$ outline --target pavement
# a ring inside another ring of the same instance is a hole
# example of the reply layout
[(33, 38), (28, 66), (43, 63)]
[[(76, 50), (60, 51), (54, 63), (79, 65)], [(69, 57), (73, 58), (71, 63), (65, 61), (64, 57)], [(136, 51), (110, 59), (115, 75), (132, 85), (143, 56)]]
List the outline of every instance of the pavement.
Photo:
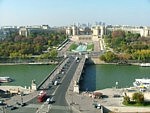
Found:
[[(90, 97), (90, 96), (92, 92), (82, 92), (79, 94), (75, 93), (70, 89), (67, 91), (66, 98), (69, 104), (70, 103), (75, 110), (76, 108), (76, 113), (103, 113), (101, 112), (107, 113), (111, 111), (118, 113), (150, 113), (150, 107), (138, 107), (126, 106), (122, 104), (123, 100), (123, 98), (122, 94), (123, 90), (122, 89), (110, 88), (106, 88), (108, 89), (98, 90), (98, 92), (100, 92), (104, 95), (103, 98), (98, 99), (94, 99)], [(103, 106), (103, 110), (94, 108), (94, 104), (97, 103), (98, 103), (102, 105)], [(115, 97), (113, 96), (116, 95), (121, 95), (117, 97)]]

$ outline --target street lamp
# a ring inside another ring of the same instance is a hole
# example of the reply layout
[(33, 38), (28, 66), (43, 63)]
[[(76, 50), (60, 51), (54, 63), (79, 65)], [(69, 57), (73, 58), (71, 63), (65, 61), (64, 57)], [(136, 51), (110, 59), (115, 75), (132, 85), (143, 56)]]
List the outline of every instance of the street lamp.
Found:
[(23, 94), (22, 93), (20, 94), (21, 100), (21, 105), (23, 105), (23, 96), (22, 98)]

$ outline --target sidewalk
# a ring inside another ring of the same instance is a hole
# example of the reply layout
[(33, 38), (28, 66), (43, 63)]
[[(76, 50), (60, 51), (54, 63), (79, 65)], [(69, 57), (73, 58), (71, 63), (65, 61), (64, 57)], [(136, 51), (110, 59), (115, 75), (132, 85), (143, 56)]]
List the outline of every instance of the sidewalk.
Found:
[(8, 104), (6, 105), (14, 105), (17, 103), (15, 102), (22, 103), (22, 102), (25, 103), (36, 97), (39, 93), (39, 91), (34, 91), (34, 92), (24, 96), (17, 95), (12, 97), (8, 100), (4, 101)]

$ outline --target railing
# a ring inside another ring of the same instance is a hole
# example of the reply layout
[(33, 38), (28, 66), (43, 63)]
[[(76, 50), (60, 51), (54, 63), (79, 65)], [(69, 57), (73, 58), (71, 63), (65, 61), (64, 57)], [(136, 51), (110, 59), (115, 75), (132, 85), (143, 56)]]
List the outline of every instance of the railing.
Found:
[(47, 79), (49, 79), (49, 78), (56, 70), (64, 61), (65, 60), (67, 59), (65, 57), (55, 68), (51, 71), (49, 75), (45, 77), (43, 81), (37, 86), (37, 90), (39, 90), (42, 85), (44, 84)]

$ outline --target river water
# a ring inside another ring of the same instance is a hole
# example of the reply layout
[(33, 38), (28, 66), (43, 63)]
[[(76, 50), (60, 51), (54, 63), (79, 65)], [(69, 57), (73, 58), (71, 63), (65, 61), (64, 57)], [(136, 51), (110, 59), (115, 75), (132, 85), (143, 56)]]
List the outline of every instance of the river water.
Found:
[[(150, 67), (131, 66), (110, 65), (109, 65), (86, 65), (85, 71), (84, 78), (81, 83), (81, 89), (84, 90), (90, 90), (90, 91), (102, 89), (106, 88), (110, 88), (115, 87), (117, 81), (118, 83), (118, 87), (128, 87), (133, 86), (132, 83), (134, 82), (135, 78), (150, 78)], [(10, 83), (0, 85), (19, 85), (24, 87), (25, 86), (30, 86), (32, 80), (36, 80), (37, 83), (39, 83), (54, 69), (56, 65), (0, 65), (0, 76), (8, 76), (15, 79), (14, 80), (14, 81)]]
[(38, 85), (55, 67), (55, 65), (0, 65), (0, 76), (7, 76), (12, 78), (13, 80), (14, 78), (14, 81), (9, 83), (3, 83), (0, 85), (19, 85), (24, 87), (25, 86), (31, 86), (32, 79), (33, 80), (35, 80)]
[(84, 78), (81, 84), (81, 89), (83, 90), (87, 90), (91, 91), (96, 90), (107, 88), (111, 88), (116, 86), (116, 82), (118, 82), (118, 83), (117, 87), (122, 88), (129, 87), (133, 86), (133, 83), (136, 78), (150, 78), (150, 67), (131, 66), (111, 65), (87, 65), (85, 69), (85, 73)]

